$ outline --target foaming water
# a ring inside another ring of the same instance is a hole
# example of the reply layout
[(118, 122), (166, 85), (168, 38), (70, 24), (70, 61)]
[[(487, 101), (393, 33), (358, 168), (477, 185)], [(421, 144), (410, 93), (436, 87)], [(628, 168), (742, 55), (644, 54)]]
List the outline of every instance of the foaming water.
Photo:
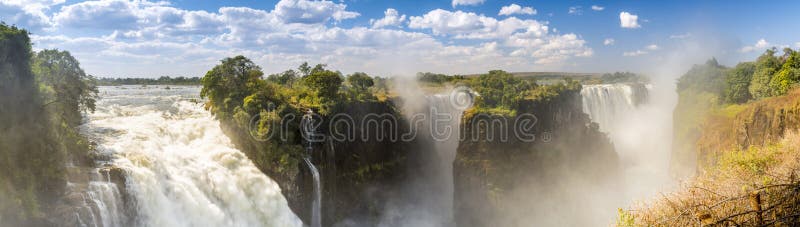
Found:
[(660, 102), (664, 95), (650, 85), (646, 88), (628, 84), (600, 84), (598, 85), (584, 85), (582, 91), (583, 110), (598, 124), (601, 131), (608, 133), (620, 157), (626, 183), (625, 185), (627, 202), (654, 196), (656, 192), (661, 191), (670, 185), (670, 180), (668, 172), (671, 145), (672, 119), (670, 106)]
[(221, 130), (218, 123), (198, 102), (199, 87), (173, 87), (169, 89), (163, 86), (140, 87), (136, 86), (101, 87), (97, 111), (89, 116), (90, 120), (86, 127), (90, 136), (98, 142), (98, 151), (113, 155), (112, 165), (125, 170), (127, 190), (137, 211), (135, 225), (142, 226), (302, 226), (301, 222), (291, 211), (277, 184), (260, 172), (244, 154), (235, 148)]

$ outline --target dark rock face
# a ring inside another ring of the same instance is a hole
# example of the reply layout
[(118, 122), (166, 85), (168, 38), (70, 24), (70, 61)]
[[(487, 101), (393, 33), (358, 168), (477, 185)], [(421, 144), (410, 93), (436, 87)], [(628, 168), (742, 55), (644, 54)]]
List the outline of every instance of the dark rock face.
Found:
[[(455, 187), (454, 209), (457, 226), (576, 226), (597, 225), (598, 219), (586, 218), (576, 213), (606, 212), (596, 206), (614, 198), (622, 190), (617, 190), (618, 158), (607, 136), (599, 130), (581, 110), (581, 101), (578, 91), (568, 91), (549, 101), (523, 101), (517, 111), (517, 115), (532, 114), (536, 119), (535, 125), (529, 129), (536, 137), (532, 142), (526, 138), (517, 137), (519, 125), (514, 126), (515, 117), (494, 117), (508, 123), (509, 127), (487, 127), (481, 120), (492, 120), (487, 115), (467, 114), (463, 120), (462, 135), (468, 135), (460, 143), (453, 170)], [(503, 134), (507, 135), (507, 142), (498, 138)], [(484, 135), (477, 138), (470, 138), (471, 135)], [(491, 139), (485, 135), (494, 135)]]
[[(406, 170), (413, 160), (414, 153), (421, 145), (415, 141), (402, 141), (400, 137), (402, 133), (407, 131), (408, 124), (395, 108), (393, 102), (368, 102), (343, 104), (332, 109), (331, 114), (321, 117), (322, 123), (318, 132), (328, 137), (322, 142), (314, 143), (310, 159), (319, 170), (321, 176), (322, 194), (321, 209), (323, 226), (341, 225), (377, 225), (388, 200), (398, 192), (399, 185), (408, 175)], [(251, 159), (261, 171), (278, 183), (293, 212), (306, 223), (310, 223), (313, 197), (313, 179), (308, 168), (302, 161), (305, 152), (299, 141), (289, 141), (285, 143), (277, 143), (273, 141), (256, 141), (246, 131), (234, 126), (232, 122), (223, 121), (221, 125), (226, 134), (232, 139), (233, 143)], [(394, 127), (361, 124), (365, 118), (374, 119), (379, 122), (384, 119), (392, 119), (398, 123), (392, 123)], [(265, 153), (278, 152), (288, 154), (284, 162), (264, 161)], [(331, 122), (337, 119), (343, 119), (352, 123), (334, 124), (331, 128)], [(333, 117), (338, 114), (343, 114), (353, 119)], [(330, 139), (332, 134), (345, 135), (335, 139)], [(352, 125), (346, 128), (345, 124)]]

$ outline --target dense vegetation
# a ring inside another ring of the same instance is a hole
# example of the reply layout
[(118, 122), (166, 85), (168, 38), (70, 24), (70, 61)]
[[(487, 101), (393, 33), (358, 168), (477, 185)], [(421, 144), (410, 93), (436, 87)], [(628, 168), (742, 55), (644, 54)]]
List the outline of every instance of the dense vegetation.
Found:
[(32, 52), (30, 40), (27, 31), (3, 24), (0, 27), (0, 156), (0, 223), (11, 226), (28, 225), (56, 225), (51, 221), (47, 221), (46, 218), (66, 186), (64, 169), (67, 163), (72, 159), (85, 155), (89, 147), (87, 141), (78, 132), (76, 128), (81, 122), (81, 111), (94, 111), (94, 101), (97, 92), (93, 79), (80, 69), (78, 61), (67, 52), (55, 50), (44, 50), (37, 53)]
[(753, 62), (742, 62), (731, 68), (720, 65), (714, 58), (702, 65), (696, 65), (685, 75), (678, 80), (678, 91), (690, 90), (698, 92), (706, 92), (719, 96), (719, 103), (745, 103), (752, 100), (784, 95), (800, 82), (800, 53), (789, 48), (785, 48), (782, 56), (776, 56), (776, 48), (768, 50)]
[(157, 78), (98, 78), (98, 85), (106, 86), (129, 85), (200, 85), (200, 77), (175, 77), (164, 76)]

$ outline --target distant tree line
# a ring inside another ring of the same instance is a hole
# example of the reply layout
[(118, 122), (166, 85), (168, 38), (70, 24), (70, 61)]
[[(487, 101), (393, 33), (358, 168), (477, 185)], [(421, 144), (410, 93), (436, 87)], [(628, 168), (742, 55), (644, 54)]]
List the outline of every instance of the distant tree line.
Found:
[(184, 77), (182, 76), (176, 77), (163, 76), (158, 78), (98, 78), (98, 85), (106, 86), (129, 85), (201, 85), (201, 77)]

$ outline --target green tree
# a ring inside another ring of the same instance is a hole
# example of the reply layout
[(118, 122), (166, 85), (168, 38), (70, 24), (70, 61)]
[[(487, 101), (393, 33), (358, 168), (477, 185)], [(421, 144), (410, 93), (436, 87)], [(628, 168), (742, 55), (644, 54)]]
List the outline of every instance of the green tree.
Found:
[(301, 74), (302, 78), (303, 77), (310, 75), (311, 71), (311, 67), (309, 66), (308, 62), (303, 62), (298, 68), (298, 70)]
[(355, 88), (361, 92), (365, 92), (370, 87), (374, 86), (374, 82), (372, 78), (365, 73), (361, 72), (357, 72), (352, 74), (347, 77), (347, 81), (351, 86)]
[(516, 103), (525, 98), (527, 91), (531, 89), (533, 85), (528, 81), (513, 77), (511, 74), (501, 70), (492, 70), (487, 74), (483, 74), (473, 81), (473, 87), (480, 96), (478, 98), (476, 104), (481, 107), (491, 108), (495, 108), (499, 107), (508, 109), (512, 109)]
[(682, 91), (688, 89), (696, 91), (707, 92), (721, 96), (725, 89), (726, 69), (717, 62), (715, 58), (712, 58), (702, 65), (694, 65), (688, 72), (678, 79), (677, 90)]
[(787, 48), (789, 50), (785, 50), (786, 59), (781, 68), (771, 79), (769, 85), (770, 91), (773, 96), (778, 96), (786, 94), (791, 88), (795, 84), (800, 80), (800, 53), (791, 50)]
[(291, 86), (294, 82), (299, 76), (297, 72), (298, 71), (291, 70), (287, 70), (283, 72), (278, 74), (273, 74), (269, 76), (268, 75), (268, 80), (282, 85), (286, 85)]
[(778, 70), (781, 65), (779, 58), (775, 56), (776, 49), (772, 48), (773, 49), (769, 49), (756, 60), (756, 66), (749, 89), (751, 94), (755, 98), (761, 98), (770, 97), (772, 94), (771, 87), (769, 86), (773, 76)]
[(754, 62), (742, 62), (727, 72), (726, 79), (725, 95), (724, 97), (726, 102), (731, 103), (744, 103), (751, 99), (751, 95), (749, 89), (753, 74), (754, 74), (756, 66)]
[(343, 81), (339, 73), (327, 70), (323, 70), (321, 71), (316, 71), (312, 72), (309, 76), (303, 78), (303, 82), (317, 97), (324, 98), (331, 100), (334, 100)]
[(48, 89), (53, 94), (48, 95), (50, 100), (46, 105), (58, 108), (57, 112), (73, 126), (77, 126), (80, 122), (82, 117), (80, 112), (95, 111), (95, 101), (97, 97), (98, 90), (96, 86), (96, 80), (92, 77), (88, 75), (80, 68), (79, 63), (68, 51), (48, 50), (42, 50), (33, 57), (33, 62), (32, 69), (38, 81)]
[(201, 90), (201, 97), (208, 97), (211, 105), (218, 108), (222, 108), (223, 112), (232, 112), (235, 107), (241, 106), (244, 98), (255, 92), (258, 87), (259, 81), (261, 81), (263, 74), (260, 67), (244, 56), (235, 56), (237, 57), (223, 59), (220, 64), (216, 66), (205, 75), (201, 80), (203, 87)]

